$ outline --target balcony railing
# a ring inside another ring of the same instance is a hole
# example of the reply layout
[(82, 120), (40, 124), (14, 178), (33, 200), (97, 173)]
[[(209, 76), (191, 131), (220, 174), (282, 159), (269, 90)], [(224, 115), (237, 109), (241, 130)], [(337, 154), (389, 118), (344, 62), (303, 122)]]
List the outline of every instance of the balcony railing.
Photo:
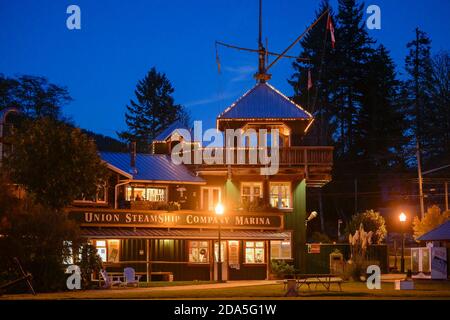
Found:
[[(299, 165), (333, 165), (333, 147), (325, 146), (297, 146), (295, 147), (284, 147), (278, 148), (279, 152), (279, 164), (284, 166)], [(265, 151), (261, 148), (232, 148), (214, 147), (212, 148), (202, 148), (203, 164), (219, 165), (223, 164), (227, 164), (227, 152), (232, 152), (233, 158), (232, 165), (262, 165), (259, 154)], [(266, 151), (269, 158), (272, 154), (272, 150), (268, 147)], [(214, 159), (222, 159), (222, 163), (213, 163)], [(241, 163), (237, 163), (240, 155)]]

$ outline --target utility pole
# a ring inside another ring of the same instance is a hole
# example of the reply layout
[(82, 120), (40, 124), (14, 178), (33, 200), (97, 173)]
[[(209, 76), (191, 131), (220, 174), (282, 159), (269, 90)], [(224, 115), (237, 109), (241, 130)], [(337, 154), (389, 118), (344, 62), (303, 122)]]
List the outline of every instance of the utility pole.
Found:
[(415, 68), (415, 97), (416, 119), (416, 154), (418, 174), (419, 186), (419, 194), (420, 210), (421, 218), (424, 219), (424, 207), (423, 184), (421, 161), (420, 138), (421, 137), (420, 133), (421, 117), (420, 103), (419, 72), (419, 30), (420, 29), (416, 28), (416, 35)]
[(420, 211), (421, 215), (421, 219), (425, 218), (424, 217), (424, 204), (423, 185), (422, 170), (421, 166), (421, 162), (420, 149), (419, 143), (417, 140), (416, 146), (417, 150), (416, 152), (418, 167), (419, 188)]

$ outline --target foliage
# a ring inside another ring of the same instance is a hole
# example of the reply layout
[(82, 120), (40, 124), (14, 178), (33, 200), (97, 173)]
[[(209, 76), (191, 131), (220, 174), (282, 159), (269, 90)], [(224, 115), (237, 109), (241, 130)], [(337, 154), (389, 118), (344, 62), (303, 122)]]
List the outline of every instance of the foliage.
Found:
[[(406, 126), (401, 106), (399, 102), (400, 98), (400, 81), (396, 78), (395, 65), (390, 56), (388, 51), (384, 46), (380, 45), (373, 53), (370, 59), (366, 64), (366, 71), (363, 83), (361, 105), (355, 125), (355, 145), (358, 151), (357, 158), (364, 163), (364, 170), (369, 171), (373, 174), (391, 172), (403, 166), (404, 160), (403, 147), (407, 141), (405, 134)], [(381, 178), (376, 184), (382, 185)]]
[(372, 210), (368, 210), (364, 212), (354, 215), (351, 220), (348, 224), (346, 228), (346, 232), (347, 236), (353, 234), (359, 230), (361, 226), (366, 230), (373, 233), (373, 243), (380, 244), (385, 239), (387, 232), (385, 224), (385, 220), (379, 213)]
[(175, 104), (173, 96), (174, 89), (171, 83), (164, 73), (159, 73), (153, 66), (143, 79), (139, 81), (136, 87), (135, 94), (136, 100), (130, 100), (125, 116), (126, 123), (128, 128), (127, 131), (119, 133), (120, 138), (126, 141), (136, 141), (138, 151), (143, 152), (148, 152), (152, 140), (163, 130), (178, 119), (187, 122), (188, 118), (187, 112), (181, 105)]
[(95, 196), (98, 187), (102, 181), (106, 181), (107, 169), (98, 156), (95, 144), (88, 137), (69, 125), (47, 118), (42, 118), (35, 120), (28, 120), (21, 129), (15, 132), (13, 138), (14, 148), (12, 153), (7, 158), (5, 164), (14, 182), (24, 186), (37, 203), (54, 208), (61, 208), (69, 204), (78, 197), (84, 196), (89, 197)]
[(277, 208), (275, 208), (264, 202), (262, 198), (258, 197), (251, 201), (247, 200), (246, 201), (242, 201), (241, 206), (242, 210), (246, 212), (277, 212), (281, 211)]
[(414, 217), (413, 222), (414, 238), (416, 239), (422, 235), (428, 232), (450, 219), (450, 211), (441, 212), (440, 208), (436, 205), (432, 205), (434, 206), (429, 207), (426, 212), (423, 219), (416, 216)]
[(277, 260), (273, 259), (272, 261), (271, 259), (271, 267), (272, 273), (276, 274), (278, 278), (282, 278), (286, 275), (293, 275), (295, 272), (295, 267), (287, 263), (283, 260)]
[[(0, 273), (2, 277), (1, 281), (8, 281), (16, 279), (22, 276), (12, 258), (17, 257), (26, 271), (31, 273), (33, 277), (33, 285), (37, 291), (57, 291), (65, 288), (66, 279), (64, 262), (70, 257), (71, 253), (69, 242), (78, 239), (78, 227), (76, 223), (68, 219), (65, 213), (59, 210), (50, 209), (30, 202), (20, 202), (16, 207), (14, 212), (10, 211), (3, 214), (0, 232), (0, 251), (2, 255), (0, 262)], [(19, 285), (12, 289), (22, 289)], [(0, 211), (4, 212), (2, 207)]]
[(97, 253), (95, 246), (88, 242), (87, 242), (80, 245), (78, 250), (79, 250), (80, 261), (77, 261), (77, 264), (80, 268), (82, 279), (82, 288), (87, 289), (92, 287), (91, 276), (94, 272), (98, 274), (102, 268), (102, 261), (100, 257)]
[(332, 242), (328, 235), (324, 233), (318, 232), (313, 232), (312, 237), (311, 235), (311, 240), (315, 243), (330, 243)]
[(0, 74), (0, 111), (7, 108), (12, 107), (16, 108), (27, 117), (35, 118), (44, 117), (49, 117), (55, 119), (59, 119), (61, 115), (61, 107), (73, 101), (66, 88), (50, 83), (46, 78), (28, 75), (24, 75), (14, 78), (9, 78)]
[(94, 140), (98, 150), (100, 151), (119, 152), (127, 152), (128, 148), (126, 144), (118, 140), (111, 137), (100, 134), (98, 134), (88, 130), (82, 129), (81, 132)]
[(355, 231), (354, 235), (349, 234), (349, 241), (351, 252), (351, 257), (347, 264), (347, 267), (345, 273), (346, 277), (352, 278), (355, 281), (360, 281), (365, 274), (368, 258), (367, 254), (367, 250), (368, 246), (372, 244), (372, 239), (374, 234), (375, 233), (371, 231), (367, 232), (365, 231), (362, 223), (361, 223), (358, 230)]

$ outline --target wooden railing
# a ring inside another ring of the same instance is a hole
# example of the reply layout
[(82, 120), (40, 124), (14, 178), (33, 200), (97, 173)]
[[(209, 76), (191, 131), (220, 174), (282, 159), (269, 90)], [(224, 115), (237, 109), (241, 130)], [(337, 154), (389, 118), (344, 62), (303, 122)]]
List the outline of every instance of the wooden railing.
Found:
[[(300, 146), (298, 147), (283, 147), (279, 148), (279, 165), (333, 165), (333, 147), (323, 146)], [(227, 151), (233, 153), (233, 160), (232, 165), (262, 165), (259, 154), (265, 151), (263, 149), (253, 148), (232, 148), (227, 150), (221, 147), (219, 148), (202, 148), (203, 164), (212, 163), (213, 159), (222, 159), (222, 163), (216, 163), (211, 165), (227, 164)], [(266, 151), (268, 156), (272, 156), (272, 150), (268, 147)], [(241, 154), (241, 159), (243, 163), (238, 163), (238, 155)]]

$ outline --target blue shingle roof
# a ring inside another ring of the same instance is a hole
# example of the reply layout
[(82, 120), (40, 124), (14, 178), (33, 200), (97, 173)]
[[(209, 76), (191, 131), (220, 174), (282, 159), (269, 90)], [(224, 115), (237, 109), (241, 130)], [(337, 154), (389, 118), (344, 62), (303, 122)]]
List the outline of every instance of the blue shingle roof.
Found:
[(100, 152), (101, 159), (113, 166), (133, 176), (133, 180), (140, 180), (168, 182), (176, 182), (199, 183), (205, 182), (202, 178), (196, 176), (183, 165), (177, 165), (172, 162), (169, 155), (161, 155), (139, 154), (136, 155), (136, 170), (134, 173), (130, 164), (130, 153)]
[(450, 221), (447, 221), (434, 229), (426, 233), (418, 238), (418, 240), (423, 241), (441, 241), (450, 240)]
[(283, 94), (267, 83), (259, 83), (245, 94), (222, 113), (218, 118), (218, 120), (225, 119), (310, 119), (314, 118), (311, 114), (285, 96)]

